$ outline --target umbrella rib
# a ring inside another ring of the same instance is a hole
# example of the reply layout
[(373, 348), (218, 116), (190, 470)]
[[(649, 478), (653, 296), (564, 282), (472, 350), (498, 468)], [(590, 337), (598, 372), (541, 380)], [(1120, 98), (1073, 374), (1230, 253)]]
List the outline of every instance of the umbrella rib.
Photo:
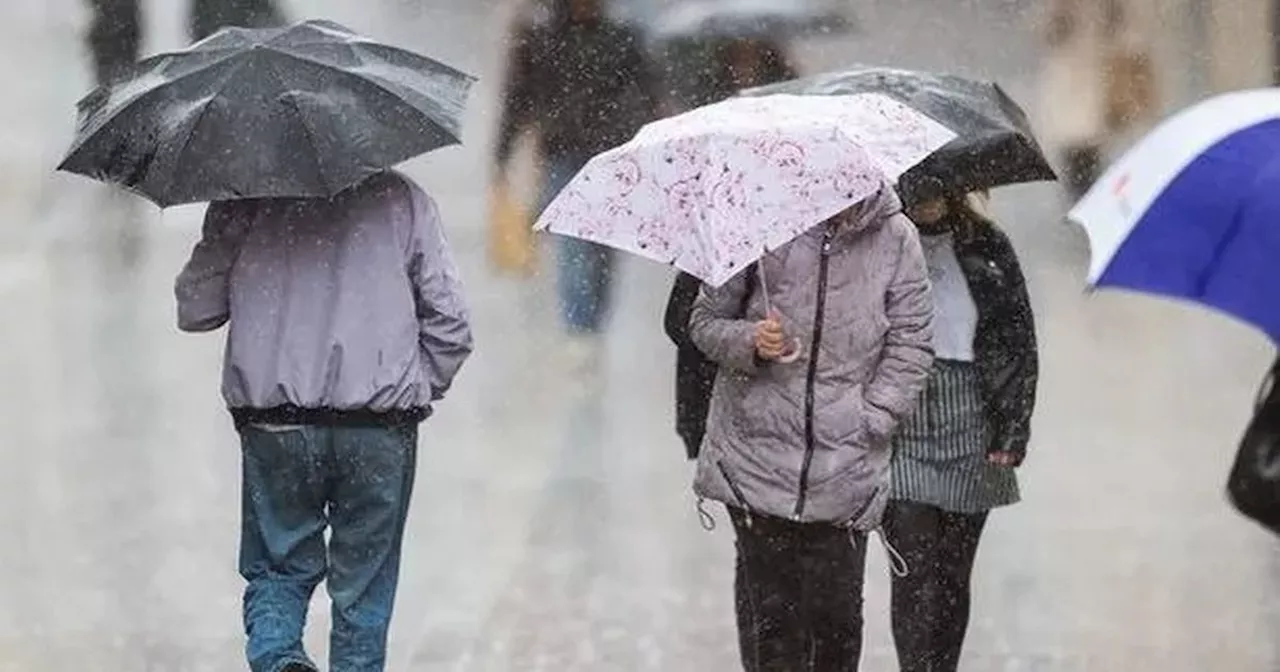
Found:
[[(417, 112), (442, 128), (448, 129), (446, 121), (437, 118), (428, 112), (420, 109), (408, 101), (401, 95), (381, 83), (377, 77), (353, 73), (315, 59), (305, 56), (273, 48), (272, 52), (310, 65), (340, 72), (351, 76), (374, 87), (384, 93), (409, 106)], [(459, 73), (464, 77), (470, 77), (463, 73)]]
[(177, 167), (181, 165), (182, 160), (189, 148), (196, 131), (203, 122), (214, 101), (223, 96), (223, 91), (237, 71), (243, 67), (243, 63), (235, 65), (229, 69), (221, 83), (216, 86), (212, 96), (205, 102), (182, 143), (173, 163), (174, 169), (165, 187), (171, 187), (177, 173)]
[[(188, 72), (177, 78), (168, 80), (150, 90), (141, 93), (125, 103), (107, 118), (102, 121), (94, 128), (86, 128), (82, 134), (80, 141), (67, 152), (67, 157), (80, 150), (88, 139), (96, 135), (112, 121), (139, 104), (171, 86), (189, 78), (206, 72), (216, 66), (222, 65), (236, 56), (235, 52), (224, 57), (211, 61)], [(163, 58), (182, 55), (182, 51), (156, 56), (147, 59), (144, 63)]]

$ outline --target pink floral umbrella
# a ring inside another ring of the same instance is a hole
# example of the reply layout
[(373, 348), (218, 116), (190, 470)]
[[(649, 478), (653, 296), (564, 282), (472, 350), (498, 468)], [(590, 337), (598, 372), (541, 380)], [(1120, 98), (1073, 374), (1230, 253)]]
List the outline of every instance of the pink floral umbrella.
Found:
[(956, 136), (947, 127), (880, 93), (845, 96), (806, 96), (780, 95), (731, 99), (648, 124), (630, 142), (593, 157), (543, 212), (534, 228), (599, 243), (673, 265), (717, 287), (771, 250), (787, 243), (807, 230), (874, 194), (886, 178), (892, 181)]

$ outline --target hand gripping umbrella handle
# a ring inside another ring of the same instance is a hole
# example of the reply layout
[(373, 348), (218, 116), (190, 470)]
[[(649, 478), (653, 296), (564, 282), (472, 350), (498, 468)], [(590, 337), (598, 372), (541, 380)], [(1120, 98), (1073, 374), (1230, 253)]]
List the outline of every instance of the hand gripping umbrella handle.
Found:
[[(759, 284), (766, 317), (773, 314), (770, 302), (767, 281), (763, 263), (757, 263), (757, 273), (759, 277)], [(793, 349), (788, 353), (776, 359), (777, 363), (788, 364), (793, 363), (800, 358), (802, 351), (802, 344), (799, 338), (795, 336)]]

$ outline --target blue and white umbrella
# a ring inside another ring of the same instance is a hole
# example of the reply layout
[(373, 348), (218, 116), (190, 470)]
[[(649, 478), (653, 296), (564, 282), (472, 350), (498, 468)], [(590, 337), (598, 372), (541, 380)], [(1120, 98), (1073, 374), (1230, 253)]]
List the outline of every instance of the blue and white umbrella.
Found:
[(1067, 216), (1085, 229), (1092, 245), (1092, 256), (1088, 279), (1091, 286), (1120, 288), (1197, 302), (1256, 325), (1280, 345), (1280, 89), (1271, 88), (1226, 94), (1202, 102), (1166, 120), (1111, 166)]

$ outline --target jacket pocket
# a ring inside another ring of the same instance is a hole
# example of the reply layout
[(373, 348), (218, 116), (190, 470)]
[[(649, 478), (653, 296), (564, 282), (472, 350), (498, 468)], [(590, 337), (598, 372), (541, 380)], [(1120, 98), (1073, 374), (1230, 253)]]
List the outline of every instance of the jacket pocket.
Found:
[(867, 439), (868, 423), (862, 385), (855, 385), (848, 392), (838, 395), (835, 400), (823, 405), (815, 411), (815, 435), (820, 443), (831, 449), (838, 450), (867, 447)]
[(831, 476), (813, 483), (810, 489), (807, 511), (814, 519), (852, 527), (861, 531), (873, 529), (878, 525), (888, 498), (889, 486), (887, 475), (887, 459), (883, 465), (877, 460), (860, 457)]

